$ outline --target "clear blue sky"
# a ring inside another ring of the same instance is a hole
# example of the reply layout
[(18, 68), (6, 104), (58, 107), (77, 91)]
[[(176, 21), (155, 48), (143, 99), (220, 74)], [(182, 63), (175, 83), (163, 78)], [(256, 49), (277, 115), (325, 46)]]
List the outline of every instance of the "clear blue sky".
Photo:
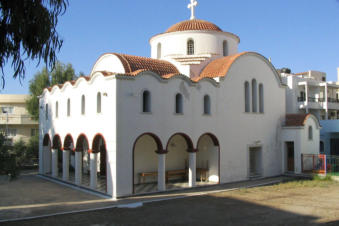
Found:
[[(294, 72), (300, 72), (310, 70), (319, 70), (327, 73), (328, 80), (336, 80), (336, 69), (339, 65), (339, 1), (335, 0), (198, 0), (199, 4), (196, 10), (196, 17), (215, 23), (225, 31), (231, 32), (239, 36), (241, 40), (238, 51), (256, 51), (268, 58), (272, 57), (272, 62), (277, 68), (288, 67)], [(150, 57), (149, 38), (156, 34), (163, 32), (172, 25), (178, 22), (189, 19), (191, 13), (187, 8), (188, 0), (173, 0), (169, 1), (149, 0), (142, 1), (138, 0), (69, 0), (69, 6), (65, 14), (61, 16), (57, 29), (64, 41), (64, 45), (58, 55), (58, 59), (64, 63), (72, 63), (77, 73), (81, 71), (88, 75), (98, 56), (107, 52), (115, 52)], [(21, 86), (18, 80), (14, 80), (11, 76), (12, 71), (8, 65), (4, 69), (6, 76), (6, 87), (0, 93), (8, 93), (23, 94), (28, 93), (29, 82), (37, 71), (41, 70), (43, 63), (36, 67), (36, 62), (27, 62), (26, 77)]]

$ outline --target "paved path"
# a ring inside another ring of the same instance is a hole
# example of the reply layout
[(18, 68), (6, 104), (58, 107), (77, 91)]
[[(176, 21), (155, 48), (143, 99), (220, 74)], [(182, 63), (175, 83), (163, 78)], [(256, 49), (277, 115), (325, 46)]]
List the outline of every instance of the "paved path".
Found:
[(38, 177), (35, 172), (30, 174), (21, 175), (18, 179), (11, 182), (0, 182), (0, 221), (13, 220), (23, 218), (32, 218), (40, 216), (46, 216), (56, 214), (63, 214), (73, 212), (93, 210), (97, 208), (101, 209), (119, 207), (125, 207), (129, 208), (143, 203), (194, 196), (218, 192), (240, 188), (277, 183), (291, 179), (287, 177), (278, 177), (263, 179), (206, 187), (162, 193), (125, 198), (117, 200), (113, 200), (78, 190)]

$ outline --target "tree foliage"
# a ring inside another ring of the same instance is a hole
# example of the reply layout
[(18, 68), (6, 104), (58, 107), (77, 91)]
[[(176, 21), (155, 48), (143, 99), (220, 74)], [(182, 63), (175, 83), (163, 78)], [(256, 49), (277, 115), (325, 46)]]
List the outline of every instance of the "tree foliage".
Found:
[(58, 84), (63, 84), (64, 82), (76, 79), (75, 71), (70, 63), (66, 65), (59, 62), (57, 62), (54, 68), (50, 74), (46, 68), (41, 71), (35, 74), (34, 78), (30, 81), (29, 90), (30, 94), (30, 98), (26, 102), (26, 108), (29, 113), (33, 119), (38, 120), (39, 118), (39, 101), (38, 96), (40, 96), (45, 88)]
[[(68, 0), (0, 0), (0, 68), (3, 69), (7, 62), (11, 60), (11, 65), (14, 70), (13, 78), (19, 77), (21, 79), (25, 77), (25, 66), (24, 62), (26, 59), (37, 60), (42, 60), (51, 68), (53, 67), (56, 61), (56, 52), (60, 50), (63, 41), (59, 37), (56, 28), (58, 21), (58, 16), (64, 13), (68, 4)], [(5, 85), (4, 73), (2, 73), (2, 84)]]

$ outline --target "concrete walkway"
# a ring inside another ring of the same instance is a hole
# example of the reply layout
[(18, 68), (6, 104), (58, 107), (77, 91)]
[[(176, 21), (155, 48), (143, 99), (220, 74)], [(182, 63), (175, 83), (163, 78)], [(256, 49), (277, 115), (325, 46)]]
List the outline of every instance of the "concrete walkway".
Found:
[(69, 187), (40, 177), (36, 173), (32, 172), (27, 174), (23, 174), (16, 180), (9, 182), (0, 181), (0, 222), (22, 219), (28, 219), (59, 214), (65, 214), (75, 212), (118, 207), (123, 208), (131, 208), (140, 206), (144, 203), (195, 196), (219, 192), (241, 188), (259, 186), (282, 182), (292, 179), (289, 177), (278, 177), (241, 182), (191, 189), (161, 193), (139, 196), (124, 198), (118, 200), (114, 200), (92, 194)]

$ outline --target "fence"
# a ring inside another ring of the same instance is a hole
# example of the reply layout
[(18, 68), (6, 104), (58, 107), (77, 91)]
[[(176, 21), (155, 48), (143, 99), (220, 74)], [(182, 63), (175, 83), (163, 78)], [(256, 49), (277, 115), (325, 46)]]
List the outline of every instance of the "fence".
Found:
[(339, 175), (339, 156), (332, 155), (316, 154), (303, 154), (301, 155), (302, 159), (302, 172), (305, 173), (330, 174), (335, 175)]

